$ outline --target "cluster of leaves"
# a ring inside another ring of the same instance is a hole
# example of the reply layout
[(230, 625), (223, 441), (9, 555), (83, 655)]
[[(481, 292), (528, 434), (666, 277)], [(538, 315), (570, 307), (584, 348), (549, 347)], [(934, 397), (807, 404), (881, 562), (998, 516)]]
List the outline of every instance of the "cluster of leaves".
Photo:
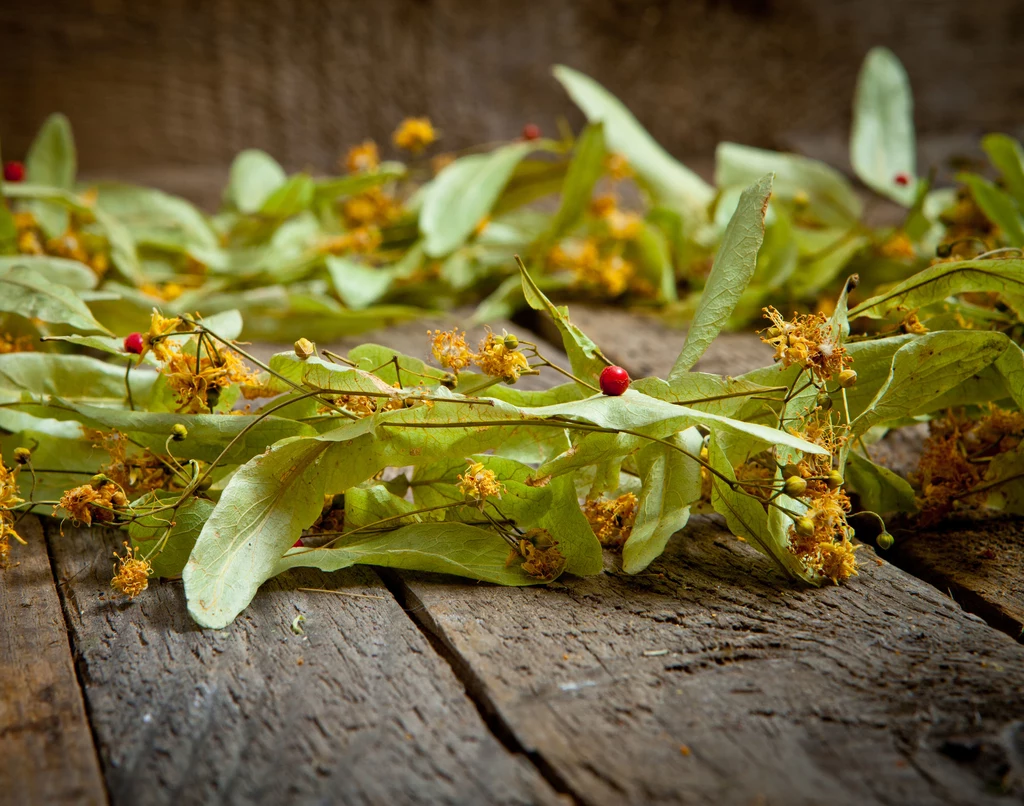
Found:
[(742, 190), (769, 171), (777, 176), (766, 218), (765, 243), (747, 290), (733, 311), (731, 325), (753, 322), (766, 302), (782, 299), (809, 305), (834, 298), (845, 275), (856, 271), (863, 280), (859, 294), (902, 280), (927, 265), (938, 247), (946, 256), (967, 257), (995, 248), (1024, 246), (1024, 173), (1020, 143), (999, 134), (982, 143), (1002, 177), (1003, 188), (978, 175), (964, 175), (961, 190), (935, 190), (916, 176), (912, 100), (906, 75), (893, 54), (878, 48), (865, 61), (855, 99), (850, 161), (861, 182), (907, 211), (898, 227), (871, 228), (863, 222), (863, 199), (840, 171), (806, 157), (723, 143), (718, 150), (713, 186), (666, 153), (622, 104), (594, 81), (568, 68), (557, 67), (554, 74), (590, 121), (578, 138), (567, 132), (552, 140), (530, 130), (516, 140), (458, 155), (423, 156), (435, 134), (426, 120), (407, 121), (396, 134), (395, 143), (412, 152), (409, 162), (381, 161), (376, 143), (357, 144), (343, 160), (346, 174), (319, 179), (303, 172), (289, 176), (272, 157), (255, 149), (241, 153), (232, 166), (221, 211), (210, 217), (185, 200), (153, 189), (113, 183), (76, 184), (76, 155), (69, 124), (60, 115), (47, 120), (26, 158), (26, 181), (0, 186), (8, 205), (0, 204), (0, 268), (27, 267), (26, 275), (72, 289), (105, 326), (142, 330), (154, 303), (167, 312), (245, 310), (246, 338), (334, 338), (455, 305), (479, 303), (477, 322), (505, 318), (525, 302), (508, 254), (518, 252), (543, 291), (555, 299), (596, 299), (657, 308), (679, 321), (691, 319)]
[[(668, 378), (642, 378), (621, 396), (598, 393), (598, 378), (609, 362), (519, 263), (521, 291), (528, 305), (552, 318), (562, 337), (568, 369), (516, 336), (489, 334), (474, 352), (458, 331), (432, 334), (438, 366), (368, 343), (340, 357), (303, 339), (264, 365), (234, 341), (243, 330), (239, 313), (152, 315), (148, 330), (126, 351), (94, 317), (82, 296), (23, 268), (10, 267), (0, 278), (9, 322), (78, 332), (48, 336), (47, 350), (0, 353), (0, 428), (12, 435), (4, 440), (2, 536), (5, 563), (22, 513), (56, 512), (77, 522), (123, 525), (132, 541), (115, 570), (113, 585), (130, 596), (144, 591), (150, 574), (183, 577), (191, 615), (204, 627), (225, 627), (244, 609), (264, 581), (290, 568), (309, 566), (331, 571), (362, 563), (453, 574), (506, 585), (529, 585), (603, 570), (602, 542), (621, 545), (623, 570), (635, 574), (656, 559), (697, 508), (713, 510), (788, 575), (811, 584), (843, 580), (857, 571), (848, 491), (876, 516), (940, 498), (943, 506), (1019, 507), (1022, 470), (1018, 429), (1024, 382), (1018, 311), (1024, 261), (1001, 252), (981, 259), (940, 263), (849, 310), (849, 282), (831, 313), (784, 318), (773, 309), (763, 339), (775, 351), (774, 364), (733, 379), (692, 370), (741, 303), (758, 269), (773, 181), (769, 174), (741, 192), (681, 352)], [(941, 436), (955, 452), (972, 413), (986, 418), (975, 446), (970, 458), (985, 461), (966, 487), (932, 472), (919, 490), (870, 459), (869, 444), (893, 427), (941, 416)], [(515, 389), (519, 375), (558, 372), (568, 381), (541, 392)], [(850, 338), (850, 319), (878, 320), (871, 334)], [(963, 410), (951, 427), (946, 411)]]

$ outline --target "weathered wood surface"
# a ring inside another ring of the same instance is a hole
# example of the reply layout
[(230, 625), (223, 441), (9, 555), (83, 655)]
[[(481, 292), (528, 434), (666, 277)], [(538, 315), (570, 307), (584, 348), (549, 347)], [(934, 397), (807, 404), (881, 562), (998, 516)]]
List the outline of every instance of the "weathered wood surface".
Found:
[(524, 748), (557, 773), (583, 803), (984, 804), (1006, 802), (995, 791), (1024, 796), (1024, 649), (932, 588), (884, 562), (876, 564), (865, 548), (861, 575), (846, 586), (802, 591), (784, 583), (764, 558), (711, 522), (698, 519), (670, 543), (666, 555), (641, 576), (608, 575), (523, 591), (449, 584), (426, 576), (403, 574), (408, 607), (463, 663), (472, 688)]
[(0, 801), (11, 806), (42, 804), (105, 804), (107, 800), (100, 765), (88, 723), (44, 538), (38, 520), (31, 516), (20, 523), (19, 531), (30, 545), (15, 548), (13, 555), (18, 565), (7, 570), (0, 579), (0, 777)]
[[(265, 803), (319, 803), (526, 804), (558, 802), (558, 796), (524, 757), (509, 752), (488, 729), (458, 680), (373, 572), (365, 568), (329, 577), (313, 570), (290, 574), (266, 584), (247, 611), (225, 632), (200, 631), (188, 618), (181, 582), (154, 582), (143, 596), (131, 603), (110, 595), (111, 553), (124, 537), (119, 531), (77, 529), (46, 523), (58, 573), (69, 577), (66, 615), (79, 658), (93, 729), (101, 748), (107, 784), (113, 804)], [(301, 587), (337, 589), (348, 595), (304, 592)], [(293, 620), (301, 615), (303, 635), (292, 631)]]
[(956, 523), (937, 529), (920, 532), (910, 529), (896, 531), (897, 543), (893, 550), (893, 562), (950, 595), (966, 609), (983, 617), (989, 624), (1024, 642), (1024, 526), (1019, 519)]
[(328, 170), (348, 145), (373, 136), (389, 151), (390, 134), (403, 115), (430, 114), (443, 132), (444, 149), (517, 136), (528, 119), (553, 133), (558, 116), (582, 119), (549, 70), (562, 62), (592, 75), (624, 100), (660, 143), (679, 157), (710, 156), (721, 139), (768, 147), (800, 147), (813, 153), (817, 142), (835, 142), (838, 165), (845, 168), (850, 110), (857, 70), (869, 47), (887, 44), (905, 61), (915, 92), (917, 130), (922, 137), (947, 136), (946, 154), (973, 146), (978, 132), (1021, 130), (1015, 103), (1024, 89), (1017, 58), (1022, 26), (1018, 0), (993, 0), (967, 9), (959, 0), (933, 0), (927, 4), (871, 0), (833, 4), (804, 0), (733, 0), (727, 3), (625, 3), (620, 0), (563, 0), (553, 3), (510, 4), (501, 0), (390, 0), (378, 3), (306, 0), (299, 15), (287, 0), (112, 4), (103, 0), (6, 0), (0, 7), (4, 46), (0, 51), (0, 135), (8, 158), (21, 157), (43, 117), (55, 111), (67, 112), (78, 134), (80, 161), (85, 171), (126, 180), (158, 165), (162, 186), (214, 201), (231, 157), (245, 147), (265, 148), (292, 170)]

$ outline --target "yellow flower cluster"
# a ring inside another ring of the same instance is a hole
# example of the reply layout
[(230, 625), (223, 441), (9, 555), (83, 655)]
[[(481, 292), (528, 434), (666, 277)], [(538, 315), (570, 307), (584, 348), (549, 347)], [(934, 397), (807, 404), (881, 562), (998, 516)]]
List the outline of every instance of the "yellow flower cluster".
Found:
[(617, 253), (602, 256), (595, 240), (590, 237), (582, 240), (557, 245), (548, 253), (548, 263), (552, 270), (566, 270), (572, 272), (578, 285), (598, 293), (607, 298), (617, 298), (629, 289), (636, 276), (636, 268), (634, 264)]
[(378, 168), (380, 163), (378, 147), (373, 140), (366, 140), (361, 144), (351, 147), (345, 157), (343, 163), (344, 169), (353, 174), (373, 172)]
[(518, 341), (510, 341), (510, 337), (497, 336), (491, 331), (479, 342), (477, 352), (470, 351), (464, 333), (455, 328), (450, 331), (426, 331), (432, 340), (432, 352), (435, 358), (441, 365), (456, 374), (474, 364), (485, 374), (510, 384), (515, 383), (524, 372), (530, 369), (527, 358), (518, 348)]
[[(357, 231), (361, 228), (367, 228), (366, 232), (374, 232), (373, 228), (380, 228), (392, 223), (403, 214), (403, 209), (391, 193), (376, 187), (345, 200), (342, 204), (342, 212), (347, 226)], [(358, 249), (354, 248), (349, 251), (366, 251), (361, 243)], [(364, 236), (364, 240), (371, 241), (373, 237)], [(379, 246), (379, 239), (374, 247)]]
[(22, 335), (16, 336), (8, 333), (4, 333), (0, 335), (0, 354), (27, 352), (33, 351), (34, 347), (34, 341), (32, 337), (28, 335)]
[(795, 525), (790, 532), (791, 549), (810, 568), (836, 583), (857, 574), (856, 547), (849, 539), (851, 530), (846, 521), (846, 514), (850, 508), (849, 497), (840, 489), (828, 490), (813, 497), (812, 506), (805, 517), (813, 523), (813, 532), (803, 535)]
[(829, 331), (829, 321), (823, 313), (808, 315), (796, 315), (788, 323), (774, 307), (769, 306), (763, 309), (765, 316), (772, 324), (761, 337), (761, 341), (775, 347), (774, 359), (782, 364), (783, 368), (796, 364), (809, 370), (819, 382), (830, 380), (853, 363), (844, 346), (833, 339)]
[(65, 510), (74, 523), (90, 526), (95, 522), (100, 523), (113, 523), (118, 512), (128, 506), (128, 499), (118, 485), (109, 481), (101, 480), (94, 484), (83, 485), (66, 491), (54, 509), (54, 515), (60, 509)]
[(320, 241), (317, 248), (323, 254), (339, 255), (350, 254), (369, 254), (378, 249), (382, 241), (381, 233), (376, 226), (360, 226), (340, 235), (327, 237)]
[(470, 466), (465, 473), (457, 475), (459, 491), (468, 498), (477, 501), (481, 509), (485, 500), (489, 498), (501, 498), (503, 492), (508, 490), (502, 482), (498, 481), (495, 472), (485, 467), (482, 463), (467, 459)]
[(100, 469), (100, 473), (134, 497), (156, 489), (166, 489), (175, 483), (175, 475), (162, 460), (148, 449), (129, 454), (129, 442), (124, 434), (116, 430), (109, 432), (86, 430), (86, 437), (95, 440), (93, 447), (104, 450), (110, 457), (110, 462)]
[(587, 500), (582, 509), (600, 543), (606, 547), (621, 547), (626, 541), (631, 533), (635, 519), (638, 501), (634, 493), (628, 493), (613, 499), (604, 497), (597, 499)]
[(437, 140), (437, 134), (429, 119), (425, 117), (418, 118), (405, 118), (393, 134), (393, 143), (399, 148), (409, 151), (414, 154), (420, 153)]
[(10, 541), (12, 537), (21, 544), (26, 544), (14, 529), (15, 515), (13, 508), (25, 502), (19, 496), (19, 490), (17, 480), (19, 468), (7, 469), (0, 458), (0, 569), (10, 568)]
[(540, 580), (551, 581), (558, 577), (565, 568), (566, 558), (557, 548), (557, 543), (546, 529), (536, 528), (527, 531), (518, 542), (518, 550), (512, 549), (505, 564), (510, 565), (517, 560), (522, 560), (521, 567), (528, 575)]
[(30, 213), (22, 212), (15, 215), (15, 224), (17, 232), (17, 246), (19, 253), (29, 255), (50, 255), (77, 261), (86, 265), (101, 279), (109, 269), (108, 248), (104, 240), (99, 236), (76, 229), (75, 222), (64, 234), (46, 240), (36, 218)]
[(114, 551), (115, 562), (113, 569), (113, 576), (111, 580), (111, 587), (120, 593), (133, 599), (148, 589), (149, 579), (153, 572), (149, 561), (138, 556), (138, 548), (132, 549), (127, 542), (123, 542), (125, 552), (123, 556)]

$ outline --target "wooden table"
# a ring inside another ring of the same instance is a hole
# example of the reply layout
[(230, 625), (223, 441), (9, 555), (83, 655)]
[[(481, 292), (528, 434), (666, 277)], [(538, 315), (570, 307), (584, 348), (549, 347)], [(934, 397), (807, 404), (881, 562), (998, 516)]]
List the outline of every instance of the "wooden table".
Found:
[[(610, 554), (604, 575), (528, 589), (506, 589), (425, 575), (359, 568), (330, 575), (303, 569), (269, 582), (235, 624), (221, 632), (201, 631), (188, 619), (180, 581), (156, 582), (134, 603), (109, 596), (112, 552), (124, 537), (116, 531), (75, 529), (52, 520), (26, 521), (29, 543), (0, 584), (0, 804), (382, 803), (443, 804), (625, 803), (796, 804), (1003, 804), (1024, 797), (1024, 647), (1017, 641), (1024, 605), (1021, 529), (1014, 523), (959, 525), (952, 535), (914, 535), (893, 555), (911, 574), (864, 548), (861, 573), (847, 585), (807, 591), (779, 578), (769, 562), (725, 531), (717, 518), (696, 518), (646, 574), (624, 576)], [(631, 314), (580, 309), (573, 318), (634, 375), (667, 371), (682, 337)], [(701, 368), (735, 374), (768, 358), (748, 338), (725, 338), (704, 360)], [(426, 344), (423, 322), (368, 337), (422, 355)]]

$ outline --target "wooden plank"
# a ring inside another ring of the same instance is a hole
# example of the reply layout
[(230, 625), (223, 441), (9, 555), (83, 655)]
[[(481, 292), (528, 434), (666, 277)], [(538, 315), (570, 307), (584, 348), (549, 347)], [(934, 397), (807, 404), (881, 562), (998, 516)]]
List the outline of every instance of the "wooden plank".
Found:
[[(134, 603), (110, 596), (111, 552), (124, 538), (120, 531), (75, 529), (46, 524), (59, 574), (69, 577), (74, 606), (68, 618), (84, 671), (85, 690), (113, 804), (240, 803), (554, 803), (560, 799), (527, 759), (510, 752), (491, 734), (454, 674), (372, 571), (363, 568), (328, 576), (311, 570), (286, 575), (265, 585), (251, 606), (227, 631), (200, 631), (189, 619), (180, 582), (156, 582)], [(337, 589), (347, 595), (305, 592), (302, 587)], [(304, 615), (301, 635), (292, 631), (293, 620)]]
[(13, 559), (19, 564), (3, 572), (0, 588), (0, 759), (0, 799), (6, 804), (106, 804), (107, 798), (99, 763), (87, 718), (43, 535), (38, 519), (28, 516), (17, 528), (30, 545), (14, 548)]
[(967, 613), (935, 589), (863, 551), (864, 569), (850, 584), (818, 590), (798, 589), (781, 580), (764, 558), (708, 520), (696, 519), (646, 574), (634, 577), (612, 574), (537, 589), (513, 590), (452, 584), (424, 575), (403, 575), (409, 609), (463, 660), (473, 687), (522, 745), (553, 769), (584, 803), (993, 804), (1006, 801), (994, 791), (1024, 796), (1024, 772), (1019, 747), (1024, 735), (1024, 648)]

